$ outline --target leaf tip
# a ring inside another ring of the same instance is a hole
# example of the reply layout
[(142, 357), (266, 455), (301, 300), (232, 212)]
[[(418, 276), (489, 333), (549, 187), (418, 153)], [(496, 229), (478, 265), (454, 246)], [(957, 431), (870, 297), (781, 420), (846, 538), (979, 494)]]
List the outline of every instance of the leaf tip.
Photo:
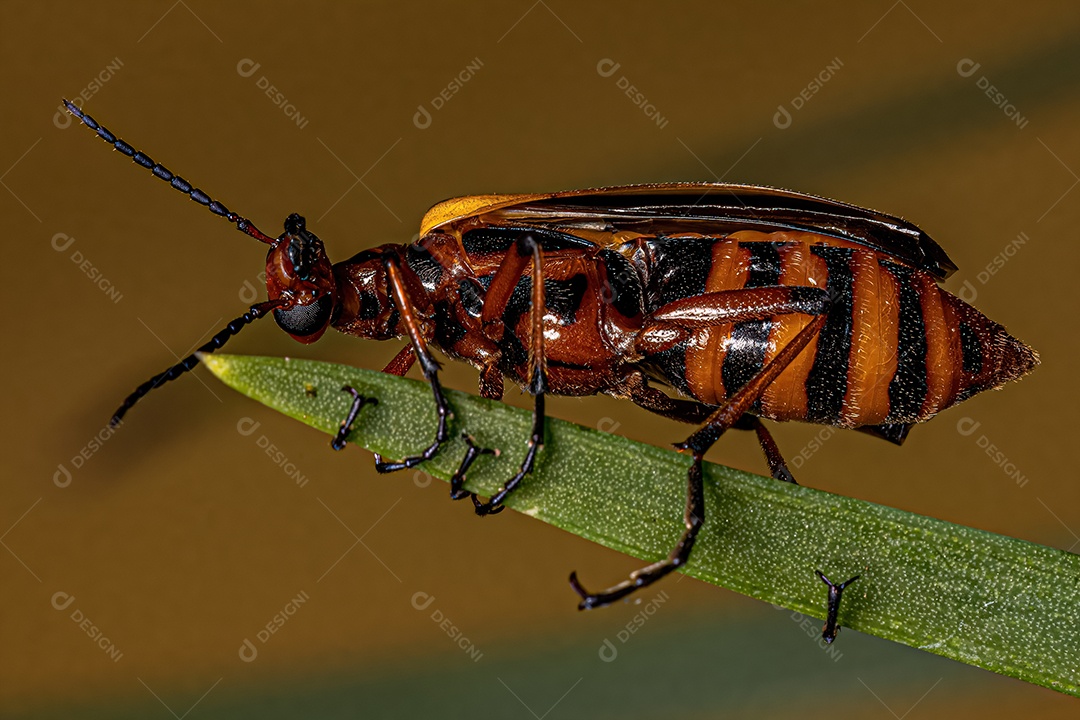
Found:
[(215, 355), (207, 353), (197, 352), (196, 355), (202, 364), (219, 379), (224, 380), (230, 369), (230, 362), (231, 356), (227, 355)]

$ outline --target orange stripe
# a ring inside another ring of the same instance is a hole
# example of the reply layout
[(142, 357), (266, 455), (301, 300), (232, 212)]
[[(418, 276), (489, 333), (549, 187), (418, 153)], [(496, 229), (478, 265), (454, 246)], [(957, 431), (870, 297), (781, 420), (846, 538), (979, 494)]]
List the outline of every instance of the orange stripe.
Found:
[(949, 329), (949, 361), (952, 367), (952, 384), (943, 404), (940, 409), (944, 409), (954, 404), (964, 385), (962, 337), (960, 330), (960, 323), (964, 319), (962, 313), (957, 312), (957, 304), (963, 302), (939, 287), (945, 323)]
[(950, 340), (950, 328), (945, 318), (939, 286), (928, 274), (916, 271), (913, 275), (919, 295), (923, 315), (927, 346), (927, 381), (928, 391), (920, 412), (922, 418), (928, 418), (947, 406), (954, 384), (955, 359), (957, 355), (951, 352), (953, 345)]
[(856, 251), (852, 259), (854, 303), (851, 354), (848, 367), (848, 390), (841, 419), (847, 427), (884, 422), (889, 410), (888, 386), (896, 371), (897, 357), (899, 300), (893, 278), (879, 266), (877, 253)]
[[(805, 386), (816, 355), (818, 341), (816, 336), (766, 390), (762, 402), (762, 415), (778, 420), (801, 420), (807, 416), (807, 398)], [(773, 239), (789, 243), (779, 249), (782, 270), (780, 280), (782, 285), (825, 288), (827, 281), (827, 272), (824, 261), (810, 253), (808, 239), (817, 237), (804, 233), (775, 233)], [(773, 358), (781, 348), (789, 344), (810, 319), (805, 315), (788, 315), (776, 318), (770, 338), (770, 347), (766, 357), (767, 362)]]

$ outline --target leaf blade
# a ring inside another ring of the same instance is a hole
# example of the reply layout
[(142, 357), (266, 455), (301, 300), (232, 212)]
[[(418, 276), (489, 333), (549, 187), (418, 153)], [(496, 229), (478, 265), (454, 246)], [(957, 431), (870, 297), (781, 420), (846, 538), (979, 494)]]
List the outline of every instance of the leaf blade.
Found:
[[(1080, 695), (1080, 676), (1075, 663), (1080, 654), (1080, 555), (706, 463), (706, 519), (686, 574), (816, 618), (825, 615), (825, 588), (812, 572), (818, 568), (837, 581), (859, 573), (861, 579), (846, 591), (839, 619), (845, 626), (1073, 695)], [(651, 562), (664, 557), (681, 534), (688, 456), (550, 418), (535, 473), (506, 501), (507, 506), (611, 548)], [(223, 382), (254, 399), (328, 433), (334, 433), (351, 400), (340, 388), (346, 383), (381, 402), (362, 411), (350, 441), (394, 459), (428, 445), (435, 426), (434, 407), (427, 384), (367, 370), (310, 361), (213, 354), (201, 359)], [(500, 458), (479, 460), (469, 474), (468, 488), (487, 495), (513, 474), (524, 452), (531, 422), (529, 412), (463, 393), (447, 391), (455, 413), (455, 433), (466, 427), (480, 444), (504, 450)], [(456, 439), (422, 469), (446, 481), (466, 451), (463, 440)], [(615, 579), (583, 579), (589, 587)]]

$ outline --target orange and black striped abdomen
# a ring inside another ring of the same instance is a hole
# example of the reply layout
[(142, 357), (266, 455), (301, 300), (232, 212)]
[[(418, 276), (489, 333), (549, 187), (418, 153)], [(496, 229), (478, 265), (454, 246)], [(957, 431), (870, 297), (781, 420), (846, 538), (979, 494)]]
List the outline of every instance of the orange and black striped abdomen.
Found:
[[(932, 276), (874, 250), (812, 233), (740, 231), (724, 238), (670, 237), (652, 241), (649, 311), (681, 297), (726, 290), (782, 285), (827, 288), (833, 303), (821, 332), (773, 382), (754, 406), (754, 413), (777, 420), (799, 420), (847, 427), (918, 423), (978, 391), (997, 386), (1026, 372), (1035, 361), (1032, 352), (974, 309), (942, 289)], [(803, 314), (703, 328), (675, 347), (647, 360), (650, 368), (682, 392), (708, 404), (719, 405), (760, 370), (810, 319)]]

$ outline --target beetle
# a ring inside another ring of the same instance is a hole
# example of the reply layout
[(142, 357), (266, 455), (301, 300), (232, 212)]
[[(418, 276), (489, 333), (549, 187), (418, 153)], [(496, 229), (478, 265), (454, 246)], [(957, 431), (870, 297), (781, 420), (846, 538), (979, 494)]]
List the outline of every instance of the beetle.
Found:
[[(198, 350), (211, 353), (248, 324), (270, 313), (284, 331), (301, 343), (316, 342), (329, 327), (360, 338), (409, 340), (384, 370), (400, 377), (416, 363), (432, 389), (438, 419), (434, 440), (418, 454), (393, 462), (374, 455), (379, 473), (413, 467), (435, 456), (449, 437), (450, 406), (442, 390), (433, 348), (478, 368), (480, 395), (499, 400), (507, 377), (534, 397), (533, 426), (518, 471), (486, 502), (462, 488), (465, 470), (481, 455), (492, 451), (469, 440), (469, 449), (451, 483), (452, 499), (471, 498), (477, 515), (492, 515), (531, 472), (543, 443), (545, 394), (581, 396), (603, 393), (631, 401), (651, 412), (701, 426), (676, 447), (690, 454), (683, 534), (669, 555), (600, 592), (590, 592), (571, 574), (581, 610), (606, 605), (645, 587), (686, 563), (705, 518), (701, 459), (729, 428), (755, 431), (774, 479), (795, 482), (763, 419), (806, 422), (864, 430), (900, 445), (913, 425), (983, 390), (995, 389), (1030, 372), (1039, 362), (1037, 353), (939, 284), (957, 268), (938, 244), (915, 225), (896, 217), (825, 198), (759, 186), (703, 183), (665, 183), (546, 193), (460, 197), (437, 204), (424, 216), (416, 243), (379, 245), (333, 265), (301, 215), (289, 214), (280, 237), (270, 237), (64, 100), (68, 110), (120, 152), (249, 236), (270, 246), (266, 261), (267, 300), (253, 305)], [(112, 417), (113, 425), (147, 392), (195, 367), (194, 354), (137, 387)], [(367, 399), (348, 386), (354, 402), (331, 445), (339, 450)], [(829, 585), (827, 641), (835, 637), (841, 590), (817, 573)], [(655, 383), (674, 388), (677, 398), (655, 387)]]

